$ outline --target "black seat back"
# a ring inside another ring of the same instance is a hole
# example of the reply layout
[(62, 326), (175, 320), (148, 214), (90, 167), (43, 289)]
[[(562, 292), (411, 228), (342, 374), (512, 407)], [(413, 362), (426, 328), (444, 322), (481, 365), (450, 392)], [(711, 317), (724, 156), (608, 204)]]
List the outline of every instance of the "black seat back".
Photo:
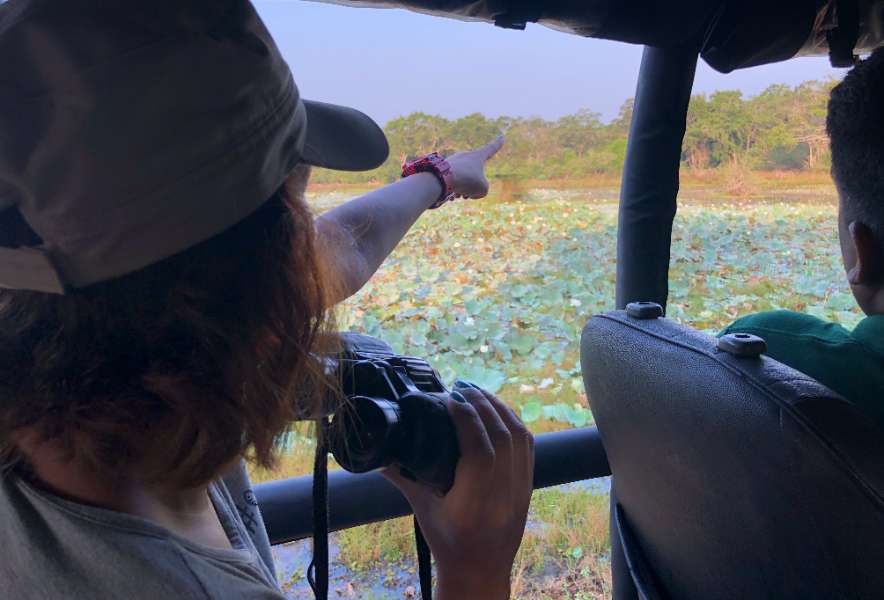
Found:
[[(767, 357), (742, 358), (717, 350), (717, 339), (663, 319), (637, 320), (619, 311), (591, 318), (583, 332), (581, 350), (583, 374), (590, 403), (612, 468), (615, 503), (611, 534), (624, 548), (639, 594), (652, 598), (884, 598), (884, 434), (852, 405), (814, 380)], [(622, 599), (632, 587), (615, 568), (615, 594)]]

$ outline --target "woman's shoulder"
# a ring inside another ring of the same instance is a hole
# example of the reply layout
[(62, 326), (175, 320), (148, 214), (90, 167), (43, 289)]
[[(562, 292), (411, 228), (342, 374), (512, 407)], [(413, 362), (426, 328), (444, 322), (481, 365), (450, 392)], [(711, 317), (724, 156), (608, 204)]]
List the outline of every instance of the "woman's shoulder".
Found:
[(13, 473), (6, 473), (0, 479), (0, 546), (16, 550), (4, 553), (4, 560), (0, 562), (0, 597), (23, 597), (158, 598), (162, 597), (225, 598), (233, 591), (236, 598), (282, 598), (274, 582), (269, 581), (264, 567), (252, 553), (219, 550), (214, 552), (187, 544), (160, 526), (140, 518), (104, 509), (78, 504), (50, 494)]
[(160, 582), (142, 579), (146, 566), (135, 567), (131, 564), (135, 556), (149, 556), (157, 563), (169, 562), (157, 539), (138, 535), (131, 529), (121, 529), (103, 519), (101, 514), (90, 514), (90, 507), (79, 508), (72, 503), (41, 490), (13, 472), (6, 472), (0, 479), (0, 547), (15, 549), (4, 553), (4, 558), (0, 563), (0, 596), (28, 598), (81, 597), (118, 597), (147, 598), (148, 594), (176, 592), (187, 588), (192, 577), (175, 575), (174, 569), (163, 569), (172, 577)]

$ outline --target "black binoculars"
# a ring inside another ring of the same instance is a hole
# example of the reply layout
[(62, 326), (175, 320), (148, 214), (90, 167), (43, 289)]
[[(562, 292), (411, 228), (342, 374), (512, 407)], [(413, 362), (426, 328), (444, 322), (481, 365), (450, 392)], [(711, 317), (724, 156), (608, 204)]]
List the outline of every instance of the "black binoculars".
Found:
[(452, 487), (459, 454), (456, 433), (445, 403), (448, 391), (431, 365), (424, 359), (397, 355), (387, 343), (373, 337), (345, 332), (341, 337), (343, 347), (339, 355), (330, 362), (340, 378), (345, 402), (335, 413), (330, 430), (330, 446), (337, 463), (350, 472), (361, 473), (397, 464), (403, 476), (423, 484), (443, 495)]

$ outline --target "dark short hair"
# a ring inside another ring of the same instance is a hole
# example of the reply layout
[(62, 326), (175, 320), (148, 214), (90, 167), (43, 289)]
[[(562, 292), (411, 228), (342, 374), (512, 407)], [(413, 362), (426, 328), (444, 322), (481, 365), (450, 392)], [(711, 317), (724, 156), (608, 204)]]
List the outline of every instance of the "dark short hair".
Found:
[(247, 454), (262, 466), (272, 467), (278, 438), (305, 408), (299, 390), (319, 389), (321, 370), (312, 366), (311, 354), (329, 323), (326, 283), (315, 251), (313, 218), (302, 198), (292, 198), (284, 186), (253, 214), (223, 233), (184, 252), (126, 276), (59, 295), (9, 290), (0, 290), (0, 457), (8, 464), (27, 464), (9, 440), (17, 430), (37, 431), (38, 439), (59, 441), (63, 449), (105, 474), (122, 474), (184, 486), (206, 483), (237, 457)]
[(871, 56), (854, 67), (832, 91), (828, 107), (827, 130), (830, 137), (832, 160), (832, 173), (842, 198), (842, 208), (848, 221), (859, 220), (869, 226), (884, 245), (884, 48), (875, 51)]

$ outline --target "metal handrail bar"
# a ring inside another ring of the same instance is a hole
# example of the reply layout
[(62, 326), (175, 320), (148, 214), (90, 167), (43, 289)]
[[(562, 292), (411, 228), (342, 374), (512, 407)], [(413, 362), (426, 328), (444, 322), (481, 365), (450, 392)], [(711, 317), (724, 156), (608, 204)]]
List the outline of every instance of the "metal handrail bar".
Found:
[[(378, 473), (353, 474), (340, 470), (329, 472), (329, 523), (331, 531), (343, 529), (404, 516), (411, 514), (411, 508), (396, 487)], [(538, 489), (566, 483), (609, 476), (610, 470), (598, 430), (593, 427), (537, 435), (535, 439), (535, 465), (534, 488)], [(313, 531), (312, 510), (312, 476), (302, 476), (255, 485), (255, 492), (272, 545), (310, 537)]]

